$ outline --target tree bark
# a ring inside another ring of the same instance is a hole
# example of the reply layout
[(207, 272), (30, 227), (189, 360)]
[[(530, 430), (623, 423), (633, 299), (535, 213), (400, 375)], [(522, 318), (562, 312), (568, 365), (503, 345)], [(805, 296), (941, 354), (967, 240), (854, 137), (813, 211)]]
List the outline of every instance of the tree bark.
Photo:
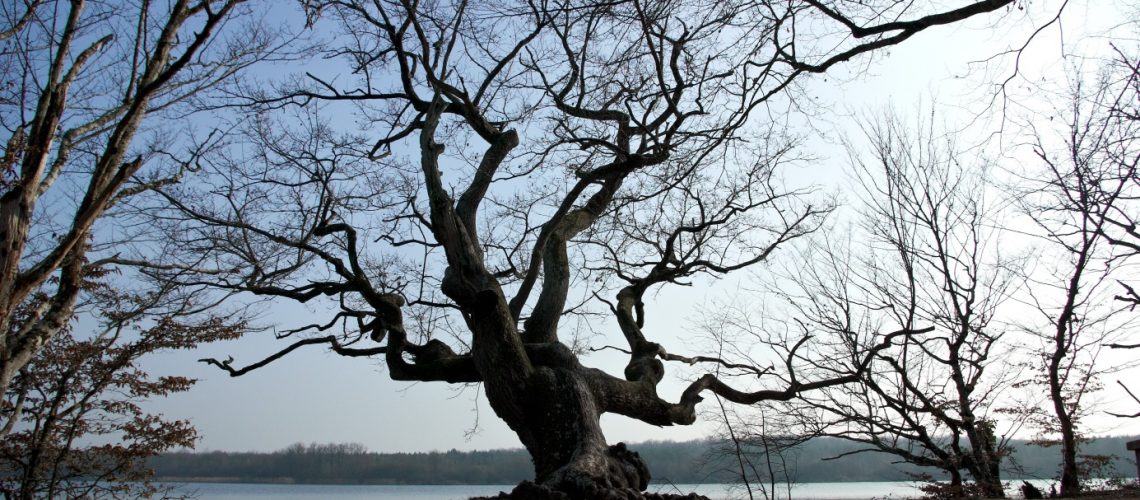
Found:
[(644, 493), (651, 478), (649, 468), (636, 452), (629, 450), (624, 443), (608, 444), (600, 427), (600, 416), (605, 410), (606, 391), (598, 386), (595, 371), (580, 365), (568, 347), (558, 343), (527, 347), (535, 367), (525, 384), (515, 390), (496, 388), (495, 393), (512, 393), (519, 420), (506, 420), (517, 433), (534, 461), (535, 480), (522, 483), (509, 494), (503, 494), (499, 498), (584, 500), (592, 499), (695, 498), (704, 498), (696, 495), (685, 496)]
[(568, 494), (572, 498), (622, 498), (635, 497), (648, 486), (650, 475), (648, 468), (638, 455), (626, 449), (624, 443), (609, 447), (599, 425), (601, 412), (594, 393), (579, 369), (567, 367), (538, 367), (529, 382), (523, 407), (531, 433), (529, 441), (523, 441), (534, 461), (536, 484)]
[(993, 429), (993, 424), (988, 421), (976, 421), (971, 414), (970, 423), (970, 429), (967, 434), (971, 441), (971, 461), (969, 469), (977, 487), (985, 498), (1005, 498), (1004, 487), (1001, 481), (1000, 464), (1001, 459)]
[(1070, 414), (1064, 406), (1059, 380), (1051, 372), (1050, 383), (1050, 388), (1061, 435), (1061, 446), (1062, 458), (1060, 484), (1060, 497), (1070, 497), (1078, 495), (1081, 489), (1079, 472), (1077, 466), (1076, 439), (1073, 421)]
[(1073, 321), (1083, 276), (1089, 262), (1089, 256), (1094, 240), (1086, 240), (1074, 268), (1075, 270), (1068, 283), (1066, 302), (1056, 322), (1056, 328), (1053, 340), (1055, 349), (1050, 357), (1047, 374), (1050, 394), (1061, 437), (1061, 448), (1062, 456), (1060, 486), (1060, 497), (1077, 496), (1081, 490), (1079, 471), (1077, 467), (1076, 433), (1074, 428), (1073, 413), (1068, 407), (1069, 402), (1064, 393), (1063, 369), (1062, 363), (1066, 357), (1072, 355), (1070, 349), (1075, 337)]

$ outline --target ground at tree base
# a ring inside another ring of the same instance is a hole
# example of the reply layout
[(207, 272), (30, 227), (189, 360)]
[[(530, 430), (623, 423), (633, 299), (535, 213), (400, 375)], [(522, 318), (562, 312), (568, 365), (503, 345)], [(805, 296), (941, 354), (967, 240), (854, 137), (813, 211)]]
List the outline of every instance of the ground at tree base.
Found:
[(1106, 498), (1117, 499), (1140, 500), (1140, 488), (1134, 487), (1128, 487), (1124, 488), (1103, 490), (1095, 490), (1081, 493), (1080, 498)]
[[(1131, 500), (1140, 500), (1140, 482), (1130, 481), (1119, 487), (1100, 488), (1087, 490), (1080, 493), (1078, 498), (1093, 498)], [(1050, 498), (1050, 492), (1046, 491), (1045, 498)]]
[[(592, 500), (709, 500), (708, 497), (694, 493), (684, 495), (668, 493), (654, 493), (637, 491), (632, 489), (605, 489), (599, 488), (589, 492), (583, 497)], [(567, 493), (549, 488), (530, 481), (524, 481), (509, 493), (503, 492), (496, 496), (490, 497), (474, 497), (470, 500), (574, 500), (578, 498)]]

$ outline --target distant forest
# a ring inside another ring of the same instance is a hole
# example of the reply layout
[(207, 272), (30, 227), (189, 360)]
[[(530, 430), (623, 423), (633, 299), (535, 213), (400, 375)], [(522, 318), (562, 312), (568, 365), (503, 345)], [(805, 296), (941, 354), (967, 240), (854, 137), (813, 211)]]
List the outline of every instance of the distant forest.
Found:
[[(529, 456), (522, 449), (462, 452), (457, 450), (427, 453), (371, 453), (361, 444), (295, 444), (279, 451), (268, 453), (238, 452), (178, 452), (157, 456), (149, 463), (162, 480), (335, 484), (512, 484), (534, 477)], [(922, 471), (881, 453), (866, 452), (831, 460), (823, 460), (859, 449), (855, 444), (834, 438), (818, 438), (804, 444), (789, 455), (787, 461), (794, 463), (793, 482), (905, 481)], [(724, 443), (700, 440), (685, 442), (649, 442), (631, 445), (649, 465), (655, 483), (718, 483), (733, 481), (732, 461), (717, 452), (724, 449)], [(1005, 479), (1055, 477), (1060, 455), (1056, 448), (1045, 449), (1022, 441), (1014, 441), (1014, 454), (1003, 462)], [(1081, 446), (1082, 454), (1112, 457), (1101, 475), (1116, 477), (1134, 477), (1137, 469), (1124, 443), (1137, 437), (1097, 438)]]

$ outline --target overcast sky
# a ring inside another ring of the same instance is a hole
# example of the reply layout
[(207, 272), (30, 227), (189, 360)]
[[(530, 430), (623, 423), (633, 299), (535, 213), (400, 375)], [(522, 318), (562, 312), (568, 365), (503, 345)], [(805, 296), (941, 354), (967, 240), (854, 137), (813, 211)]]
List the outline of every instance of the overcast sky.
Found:
[[(199, 358), (233, 356), (236, 367), (254, 362), (284, 346), (268, 332), (249, 335), (243, 339), (155, 357), (146, 366), (156, 374), (183, 374), (201, 379), (191, 391), (149, 404), (169, 417), (191, 419), (203, 437), (198, 450), (277, 450), (295, 442), (360, 442), (375, 451), (415, 451), (519, 447), (518, 440), (492, 412), (476, 386), (459, 387), (436, 383), (391, 382), (379, 360), (340, 357), (317, 347), (302, 349), (271, 365), (236, 379), (195, 361)], [(810, 84), (823, 104), (837, 118), (831, 123), (821, 120), (812, 124), (831, 135), (829, 141), (814, 137), (807, 146), (820, 161), (784, 173), (792, 180), (843, 184), (846, 155), (833, 143), (838, 131), (852, 123), (844, 115), (877, 111), (888, 103), (905, 110), (936, 99), (938, 112), (949, 122), (963, 124), (989, 104), (994, 90), (981, 83), (1008, 76), (1012, 70), (1008, 57), (990, 65), (969, 65), (1024, 41), (1031, 25), (1024, 16), (1043, 18), (1056, 10), (1058, 2), (1024, 2), (1031, 12), (1010, 13), (995, 24), (992, 18), (971, 21), (969, 25), (931, 29), (871, 60), (860, 59)], [(701, 304), (737, 289), (736, 281), (664, 292), (647, 305), (647, 329), (664, 338), (684, 338)], [(1066, 48), (1072, 52), (1107, 49), (1107, 39), (1086, 35), (1106, 32), (1125, 10), (1108, 2), (1068, 2), (1063, 23)], [(1026, 79), (1014, 81), (1024, 90), (1024, 82), (1064, 78), (1066, 63), (1058, 58), (1062, 44), (1055, 27), (1041, 34), (1020, 63)], [(660, 428), (608, 414), (602, 421), (610, 442), (656, 439), (684, 440), (705, 436), (713, 428), (706, 423), (677, 428)], [(1099, 419), (1093, 432), (1140, 434), (1140, 421)], [(582, 362), (621, 374), (624, 357), (593, 353)], [(679, 367), (669, 366), (661, 395), (675, 401), (684, 384), (675, 379)], [(306, 318), (305, 306), (297, 305), (265, 313), (263, 323), (279, 318)], [(609, 344), (619, 345), (621, 337), (616, 328), (609, 329)], [(1127, 34), (1127, 47), (1137, 46), (1131, 28), (1115, 32)], [(973, 128), (974, 133), (992, 126), (992, 120)]]

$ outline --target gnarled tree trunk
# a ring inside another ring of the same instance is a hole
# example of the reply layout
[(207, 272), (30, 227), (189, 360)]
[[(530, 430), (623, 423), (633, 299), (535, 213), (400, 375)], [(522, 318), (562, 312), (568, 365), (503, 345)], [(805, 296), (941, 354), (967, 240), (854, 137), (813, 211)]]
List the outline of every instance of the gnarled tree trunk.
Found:
[(579, 367), (544, 367), (537, 367), (527, 387), (521, 391), (525, 396), (520, 402), (527, 432), (520, 434), (535, 463), (535, 483), (543, 487), (568, 494), (572, 498), (629, 498), (646, 489), (651, 478), (648, 468), (636, 453), (627, 450), (624, 444), (608, 446), (599, 424), (601, 413), (595, 392)]

